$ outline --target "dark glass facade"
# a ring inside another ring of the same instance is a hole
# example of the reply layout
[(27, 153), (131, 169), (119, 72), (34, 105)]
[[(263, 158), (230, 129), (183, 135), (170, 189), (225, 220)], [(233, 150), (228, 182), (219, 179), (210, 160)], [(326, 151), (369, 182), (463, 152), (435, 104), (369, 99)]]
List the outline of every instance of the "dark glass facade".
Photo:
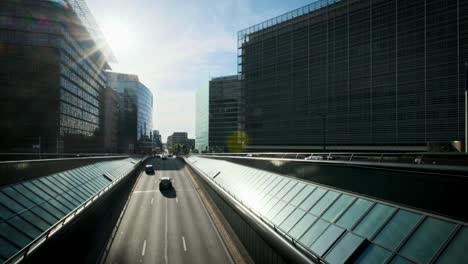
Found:
[(119, 109), (119, 105), (120, 101), (117, 91), (107, 86), (102, 92), (100, 98), (101, 109), (100, 120), (102, 126), (100, 136), (102, 146), (104, 152), (109, 153), (118, 153), (118, 139)]
[(110, 72), (106, 72), (108, 87), (116, 90), (119, 95), (119, 115), (118, 148), (119, 152), (134, 153), (134, 152), (143, 153), (141, 152), (150, 153), (152, 150), (152, 141), (151, 137), (152, 131), (152, 122), (153, 96), (150, 90), (138, 80), (138, 76), (129, 74)]
[[(329, 0), (317, 2), (239, 32), (239, 73), (243, 81), (242, 93), (245, 100), (245, 128), (252, 147), (321, 147), (324, 141), (328, 149), (363, 148), (383, 149), (394, 147), (407, 147), (415, 149), (422, 149), (431, 142), (464, 141), (464, 63), (468, 58), (468, 2), (459, 0)], [(327, 139), (322, 138), (325, 130)]]
[(0, 2), (0, 137), (0, 148), (5, 152), (98, 152), (102, 150), (97, 143), (100, 126), (99, 113), (99, 96), (105, 84), (103, 70), (109, 68), (106, 56), (102, 53), (97, 44), (68, 1), (14, 1), (6, 0)]
[(241, 83), (236, 74), (232, 76), (229, 76), (214, 78), (209, 82), (209, 145), (211, 150), (218, 151), (228, 151), (228, 142), (232, 138), (237, 139), (238, 132), (242, 130), (241, 115)]

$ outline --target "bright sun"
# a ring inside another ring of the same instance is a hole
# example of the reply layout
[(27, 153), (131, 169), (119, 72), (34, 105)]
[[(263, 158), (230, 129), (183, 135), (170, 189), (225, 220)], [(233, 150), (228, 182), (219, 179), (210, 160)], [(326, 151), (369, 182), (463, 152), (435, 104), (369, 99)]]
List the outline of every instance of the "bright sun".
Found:
[(117, 56), (120, 54), (127, 52), (132, 49), (132, 46), (134, 42), (134, 39), (128, 23), (120, 20), (113, 20), (102, 25), (102, 29), (105, 37), (112, 50)]

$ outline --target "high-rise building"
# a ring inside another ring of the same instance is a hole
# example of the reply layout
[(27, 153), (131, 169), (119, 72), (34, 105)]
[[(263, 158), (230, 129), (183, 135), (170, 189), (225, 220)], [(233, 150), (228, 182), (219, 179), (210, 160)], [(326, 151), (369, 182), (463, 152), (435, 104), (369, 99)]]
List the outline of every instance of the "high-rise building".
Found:
[(112, 57), (103, 40), (85, 3), (77, 0), (48, 1), (12, 0), (1, 0), (0, 5), (0, 123), (0, 147), (2, 152), (95, 152), (102, 151), (98, 137), (101, 127), (99, 116), (100, 106), (99, 97), (105, 85), (104, 69), (110, 69), (108, 62)]
[(188, 149), (192, 149), (195, 145), (195, 139), (192, 139), (188, 138), (186, 142), (186, 147), (187, 145)]
[(198, 89), (196, 93), (196, 111), (195, 116), (196, 114), (195, 121), (195, 148), (200, 152), (204, 151), (208, 151), (209, 119), (209, 88), (208, 83)]
[(119, 95), (119, 148), (119, 152), (138, 153), (151, 153), (152, 149), (152, 138), (151, 140), (152, 126), (153, 96), (150, 90), (140, 82), (137, 75), (112, 72), (106, 72), (108, 86), (116, 90)]
[(157, 130), (153, 130), (152, 138), (153, 140), (153, 149), (157, 151), (162, 151), (163, 149), (162, 143), (161, 136), (160, 132)]
[(188, 136), (187, 132), (175, 132), (170, 136), (170, 140), (168, 139), (168, 144), (170, 142), (171, 147), (173, 147), (176, 145), (186, 145), (187, 143)]
[(241, 111), (242, 107), (241, 102), (241, 83), (236, 75), (231, 76), (225, 76), (211, 79), (209, 83), (209, 127), (208, 131), (209, 137), (208, 139), (210, 148), (217, 151), (227, 152), (232, 145), (239, 145), (234, 142), (239, 139), (238, 135), (243, 129), (241, 119), (242, 114)]
[(119, 109), (119, 96), (116, 90), (109, 87), (105, 87), (101, 93), (100, 98), (101, 109), (100, 120), (102, 127), (100, 131), (100, 135), (103, 151), (109, 153), (117, 153), (118, 149)]
[(468, 59), (468, 2), (457, 0), (452, 1), (400, 0), (321, 0), (241, 31), (238, 35), (238, 54), (239, 74), (243, 82), (242, 95), (245, 99), (245, 127), (250, 147), (256, 149), (321, 148), (325, 145), (327, 149), (425, 150), (427, 145), (436, 142), (444, 144), (464, 140), (464, 64)]
[(167, 137), (167, 144), (166, 142), (167, 148), (172, 148), (172, 135), (171, 135)]

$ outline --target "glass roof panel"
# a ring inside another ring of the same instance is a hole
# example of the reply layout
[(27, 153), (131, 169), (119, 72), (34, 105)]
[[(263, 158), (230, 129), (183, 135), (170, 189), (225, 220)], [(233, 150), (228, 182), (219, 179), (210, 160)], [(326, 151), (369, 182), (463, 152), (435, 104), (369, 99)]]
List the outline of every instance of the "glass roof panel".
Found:
[(345, 262), (363, 242), (365, 239), (350, 232), (347, 232), (337, 243), (324, 258), (330, 263), (345, 263)]
[(306, 212), (299, 208), (296, 208), (292, 213), (291, 215), (290, 215), (281, 223), (279, 228), (285, 232), (287, 232), (303, 217), (306, 213)]
[(0, 247), (0, 256), (4, 259), (6, 260), (7, 259), (11, 256), (15, 254), (20, 248), (20, 247), (8, 242), (0, 236), (0, 245), (3, 245), (1, 246)]
[(376, 204), (365, 216), (358, 224), (353, 230), (354, 232), (367, 238), (372, 238), (375, 233), (385, 222), (392, 214), (396, 209), (392, 207), (382, 204)]
[(299, 207), (304, 210), (308, 212), (310, 208), (315, 205), (320, 198), (327, 192), (327, 190), (322, 188), (316, 188), (300, 205)]
[(369, 244), (364, 251), (355, 262), (355, 263), (364, 264), (377, 264), (384, 263), (389, 259), (391, 255), (390, 251), (387, 250), (381, 247), (374, 244)]
[(18, 185), (14, 185), (13, 188), (26, 197), (30, 200), (35, 204), (38, 204), (44, 201), (45, 199), (39, 196), (21, 184), (16, 184)]
[(466, 227), (461, 228), (459, 232), (456, 235), (436, 262), (437, 263), (445, 263), (449, 264), (456, 263), (468, 263), (468, 251), (467, 253), (468, 245), (468, 227), (464, 226)]
[(288, 180), (287, 184), (282, 188), (279, 191), (275, 196), (280, 199), (284, 199), (282, 198), (293, 188), (296, 183), (296, 181), (294, 180)]
[(395, 256), (390, 262), (390, 264), (414, 264), (414, 262), (408, 260), (400, 256), (396, 255)]
[(331, 191), (329, 191), (311, 208), (310, 213), (311, 213), (317, 216), (321, 216), (321, 215), (330, 205), (339, 195), (337, 192)]
[(279, 225), (294, 211), (295, 207), (289, 204), (285, 207), (281, 209), (280, 209), (279, 213), (272, 219), (272, 222), (277, 226)]
[[(21, 211), (26, 209), (27, 208), (20, 204), (16, 201), (2, 193), (0, 193), (0, 202), (3, 206), (7, 208), (11, 211), (10, 216)], [(5, 217), (9, 217), (8, 215)]]
[(409, 233), (415, 226), (421, 217), (421, 215), (405, 210), (400, 209), (390, 220), (385, 226), (379, 233), (374, 240), (376, 242), (390, 250), (394, 251), (408, 235)]
[(318, 218), (314, 216), (309, 214), (305, 214), (295, 226), (288, 232), (291, 237), (297, 240), (302, 236), (317, 219)]
[(281, 199), (289, 203), (304, 187), (306, 185), (300, 182), (296, 182), (295, 186)]
[(23, 218), (18, 215), (8, 219), (8, 221), (7, 222), (18, 230), (21, 230), (25, 235), (31, 239), (33, 239), (41, 234), (42, 232), (41, 230), (33, 225), (29, 222), (24, 220)]
[(35, 205), (35, 203), (30, 200), (23, 195), (12, 187), (6, 187), (0, 190), (9, 197), (11, 198), (12, 197), (16, 201), (25, 207), (28, 208)]
[(293, 199), (291, 202), (291, 204), (295, 206), (299, 206), (310, 194), (312, 192), (317, 188), (314, 186), (308, 185), (300, 191)]
[(338, 219), (337, 224), (347, 229), (351, 229), (360, 218), (368, 209), (372, 204), (370, 201), (358, 198), (355, 202), (354, 202), (352, 206), (348, 208), (344, 214)]
[(312, 225), (311, 225), (309, 229), (304, 233), (299, 240), (304, 246), (308, 247), (312, 245), (319, 237), (328, 227), (330, 223), (321, 219), (319, 219)]
[(448, 238), (455, 227), (455, 224), (440, 220), (428, 216), (412, 235), (409, 239), (403, 246), (400, 251), (400, 254), (418, 262), (427, 263), (432, 259), (436, 252), (441, 246)]
[(326, 220), (333, 222), (342, 214), (355, 199), (355, 198), (349, 195), (343, 194), (333, 203), (333, 205), (329, 207), (322, 217)]
[(312, 250), (320, 256), (323, 256), (327, 251), (337, 240), (345, 231), (346, 230), (340, 227), (332, 224), (331, 224), (310, 247)]
[(5, 222), (1, 222), (0, 225), (0, 231), (1, 235), (10, 240), (16, 246), (20, 248), (24, 247), (25, 246), (29, 243), (30, 243), (32, 239), (28, 237), (23, 233)]

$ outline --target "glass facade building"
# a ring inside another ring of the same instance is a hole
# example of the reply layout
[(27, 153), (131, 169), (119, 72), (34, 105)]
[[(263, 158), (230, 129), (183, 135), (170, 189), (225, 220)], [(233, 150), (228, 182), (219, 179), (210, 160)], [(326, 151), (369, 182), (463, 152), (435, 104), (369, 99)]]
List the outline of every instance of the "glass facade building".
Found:
[(241, 116), (242, 116), (241, 109), (241, 83), (236, 74), (231, 76), (225, 76), (211, 79), (209, 83), (209, 146), (216, 151), (227, 152), (228, 150), (228, 145), (238, 145), (236, 143), (238, 139), (239, 133), (242, 129)]
[(16, 1), (6, 0), (0, 2), (0, 79), (0, 138), (0, 148), (5, 152), (99, 152), (98, 136), (101, 128), (99, 117), (100, 113), (100, 94), (105, 85), (104, 70), (109, 68), (107, 63), (109, 53), (100, 49), (103, 39), (97, 41), (90, 33), (90, 27), (85, 26), (83, 19), (91, 14), (78, 15), (78, 6), (87, 7), (83, 1)]
[(464, 62), (468, 60), (468, 1), (457, 0), (322, 0), (241, 31), (238, 35), (238, 70), (243, 82), (242, 94), (245, 99), (245, 128), (250, 140), (250, 146), (256, 148), (301, 148), (320, 147), (325, 143), (328, 149), (400, 149), (423, 149), (432, 142), (464, 141)]
[(152, 149), (152, 141), (151, 136), (153, 127), (152, 123), (153, 101), (153, 96), (151, 92), (146, 86), (141, 83), (136, 75), (112, 72), (106, 72), (108, 86), (117, 91), (119, 95), (119, 144), (118, 148), (120, 152), (130, 153), (137, 152), (151, 153)]
[(209, 121), (209, 88), (208, 83), (198, 89), (196, 93), (196, 109), (195, 132), (195, 148), (199, 151), (208, 151)]

